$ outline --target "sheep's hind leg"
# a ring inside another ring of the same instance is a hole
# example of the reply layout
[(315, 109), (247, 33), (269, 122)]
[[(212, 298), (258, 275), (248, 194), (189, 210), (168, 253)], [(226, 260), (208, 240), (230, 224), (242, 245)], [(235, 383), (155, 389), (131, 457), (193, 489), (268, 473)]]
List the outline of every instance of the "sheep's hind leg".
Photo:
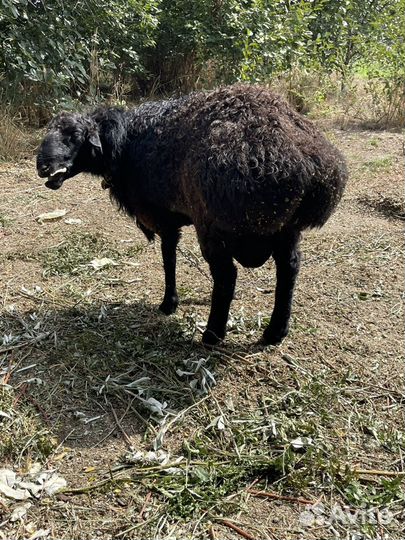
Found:
[(294, 287), (299, 270), (300, 260), (300, 253), (298, 249), (298, 245), (300, 237), (300, 233), (292, 233), (289, 235), (281, 235), (275, 245), (273, 255), (276, 265), (277, 282), (276, 286), (274, 307), (270, 322), (263, 335), (263, 339), (266, 344), (274, 345), (280, 343), (288, 334)]
[(178, 304), (178, 296), (176, 288), (176, 249), (180, 236), (180, 231), (176, 229), (161, 235), (161, 247), (165, 277), (165, 291), (163, 300), (159, 308), (164, 314), (169, 315), (176, 311)]
[(214, 345), (221, 341), (225, 336), (230, 305), (234, 294), (237, 271), (231, 256), (227, 253), (220, 250), (211, 256), (205, 257), (209, 264), (214, 283), (212, 296), (211, 309), (206, 329), (202, 337), (203, 344)]

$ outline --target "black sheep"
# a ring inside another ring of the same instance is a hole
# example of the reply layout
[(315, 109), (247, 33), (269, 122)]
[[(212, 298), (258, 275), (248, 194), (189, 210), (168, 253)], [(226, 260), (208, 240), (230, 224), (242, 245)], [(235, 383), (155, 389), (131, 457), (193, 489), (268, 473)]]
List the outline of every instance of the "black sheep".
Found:
[(248, 267), (259, 267), (272, 256), (276, 262), (277, 278), (274, 308), (270, 323), (263, 335), (267, 344), (277, 344), (287, 335), (294, 285), (300, 267), (298, 245), (302, 229), (324, 225), (339, 201), (348, 177), (343, 157), (311, 122), (296, 112), (281, 98), (264, 87), (246, 85), (236, 85), (209, 92), (198, 92), (179, 99), (146, 103), (128, 111), (117, 108), (99, 109), (89, 115), (64, 113), (53, 118), (37, 156), (38, 176), (47, 177), (46, 187), (57, 190), (65, 180), (83, 171), (99, 175), (121, 209), (132, 216), (150, 241), (157, 233), (161, 238), (165, 280), (165, 293), (160, 309), (167, 314), (174, 313), (178, 304), (175, 275), (176, 249), (182, 225), (194, 224), (203, 255), (209, 264), (214, 283), (211, 310), (203, 342), (212, 345), (224, 338), (230, 304), (233, 297), (237, 272), (233, 259)]

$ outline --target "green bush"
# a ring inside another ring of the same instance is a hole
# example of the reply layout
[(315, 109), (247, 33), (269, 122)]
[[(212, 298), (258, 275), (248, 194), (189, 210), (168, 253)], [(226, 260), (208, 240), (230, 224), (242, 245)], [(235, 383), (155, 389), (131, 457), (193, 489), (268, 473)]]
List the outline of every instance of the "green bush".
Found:
[(268, 82), (280, 79), (290, 82), (290, 94), (295, 100), (302, 90), (293, 87), (300, 72), (307, 81), (309, 73), (322, 80), (338, 78), (343, 96), (353, 89), (353, 78), (361, 73), (376, 110), (383, 120), (398, 115), (403, 104), (405, 53), (405, 0), (319, 0), (312, 2), (305, 0), (118, 0), (78, 0), (73, 3), (55, 0), (2, 0), (0, 6), (0, 72), (1, 88), (0, 101), (11, 105), (32, 122), (42, 123), (52, 114), (55, 107), (68, 109), (107, 98), (120, 101), (156, 94), (169, 94), (236, 81)]

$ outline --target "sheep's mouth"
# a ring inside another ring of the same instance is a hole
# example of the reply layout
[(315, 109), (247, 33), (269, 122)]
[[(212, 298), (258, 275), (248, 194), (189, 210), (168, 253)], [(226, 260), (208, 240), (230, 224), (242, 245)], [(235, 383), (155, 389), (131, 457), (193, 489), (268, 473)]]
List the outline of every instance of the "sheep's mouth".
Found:
[(48, 179), (45, 184), (46, 187), (52, 189), (52, 190), (56, 190), (60, 188), (65, 180), (67, 176), (68, 171), (66, 167), (57, 170), (52, 173), (48, 178)]

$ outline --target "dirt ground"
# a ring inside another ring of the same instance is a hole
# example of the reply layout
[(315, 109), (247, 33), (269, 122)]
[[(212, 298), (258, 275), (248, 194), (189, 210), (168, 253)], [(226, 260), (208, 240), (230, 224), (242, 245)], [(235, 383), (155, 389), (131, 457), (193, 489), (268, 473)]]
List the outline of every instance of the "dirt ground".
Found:
[[(228, 539), (403, 538), (405, 438), (401, 410), (403, 399), (403, 171), (402, 138), (400, 133), (329, 129), (327, 135), (347, 156), (351, 180), (338, 210), (322, 230), (306, 232), (302, 241), (303, 263), (296, 292), (290, 336), (278, 347), (261, 348), (257, 343), (272, 309), (275, 275), (272, 262), (255, 271), (239, 268), (236, 296), (232, 305), (228, 336), (220, 349), (211, 352), (200, 345), (201, 332), (209, 310), (211, 282), (191, 227), (184, 231), (178, 257), (178, 280), (181, 303), (177, 314), (167, 318), (156, 311), (163, 293), (163, 275), (159, 243), (150, 246), (129, 218), (117, 212), (97, 179), (83, 176), (67, 181), (61, 190), (52, 193), (36, 176), (34, 158), (0, 165), (0, 341), (0, 379), (6, 392), (0, 395), (0, 432), (0, 462), (22, 476), (38, 461), (43, 470), (55, 470), (68, 482), (64, 492), (32, 500), (26, 515), (11, 522), (10, 517), (18, 502), (0, 496), (0, 538), (110, 539), (115, 538), (195, 538)], [(59, 208), (67, 211), (60, 219), (40, 222), (37, 216)]]

